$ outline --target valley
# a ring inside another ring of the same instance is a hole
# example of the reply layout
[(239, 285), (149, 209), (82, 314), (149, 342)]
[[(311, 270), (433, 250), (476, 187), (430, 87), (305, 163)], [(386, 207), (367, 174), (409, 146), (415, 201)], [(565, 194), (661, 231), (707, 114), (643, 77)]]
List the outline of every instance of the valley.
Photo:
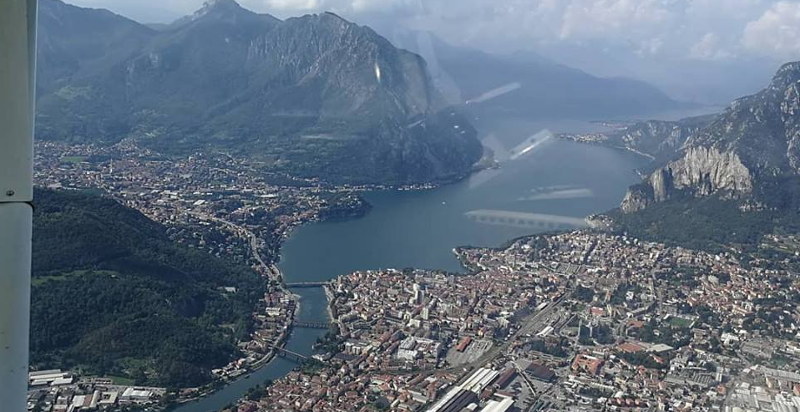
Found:
[(76, 7), (58, 0), (41, 0), (35, 155), (35, 195), (30, 409), (47, 411), (99, 409), (251, 412), (266, 410), (362, 411), (731, 410), (800, 404), (800, 328), (797, 233), (800, 228), (800, 62), (783, 65), (766, 88), (716, 111), (677, 101), (647, 83), (624, 77), (599, 77), (530, 52), (494, 54), (450, 45), (428, 33), (398, 30), (389, 37), (330, 12), (280, 18), (247, 10), (233, 0), (210, 0), (193, 13), (169, 24), (145, 25), (105, 10)]

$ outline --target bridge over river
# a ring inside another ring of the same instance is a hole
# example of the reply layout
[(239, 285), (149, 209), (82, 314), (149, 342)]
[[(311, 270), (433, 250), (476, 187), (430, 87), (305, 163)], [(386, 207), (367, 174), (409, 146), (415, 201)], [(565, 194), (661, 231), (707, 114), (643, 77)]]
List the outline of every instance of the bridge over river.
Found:
[(288, 288), (319, 288), (325, 286), (329, 282), (294, 282), (292, 283), (287, 283), (284, 285)]
[(300, 364), (304, 363), (310, 359), (309, 357), (282, 347), (272, 346), (272, 348), (275, 352), (277, 356), (291, 361)]
[(291, 325), (296, 328), (320, 329), (324, 329), (326, 330), (331, 328), (332, 324), (327, 322), (310, 322), (294, 321)]

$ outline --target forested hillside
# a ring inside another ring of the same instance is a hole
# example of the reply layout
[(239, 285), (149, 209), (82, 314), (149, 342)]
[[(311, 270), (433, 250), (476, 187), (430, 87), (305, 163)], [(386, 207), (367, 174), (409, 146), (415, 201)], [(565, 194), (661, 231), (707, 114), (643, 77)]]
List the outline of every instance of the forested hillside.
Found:
[[(211, 380), (210, 369), (224, 365), (236, 355), (236, 340), (249, 334), (251, 310), (264, 291), (263, 281), (250, 269), (183, 246), (168, 239), (165, 227), (110, 199), (84, 193), (37, 190), (35, 194), (31, 349), (33, 365), (43, 367), (80, 368), (89, 373), (127, 377), (141, 383), (180, 387), (201, 385)], [(236, 287), (236, 293), (224, 292), (224, 287)]]

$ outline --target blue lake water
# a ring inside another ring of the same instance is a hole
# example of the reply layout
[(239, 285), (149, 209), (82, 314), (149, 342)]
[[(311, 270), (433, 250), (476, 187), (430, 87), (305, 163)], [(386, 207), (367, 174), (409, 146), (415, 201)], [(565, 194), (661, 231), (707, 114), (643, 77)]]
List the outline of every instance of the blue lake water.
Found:
[[(356, 270), (411, 267), (457, 271), (462, 270), (451, 250), (458, 245), (498, 246), (512, 238), (549, 230), (565, 218), (574, 221), (618, 206), (628, 186), (640, 180), (635, 170), (646, 164), (644, 159), (631, 153), (548, 138), (543, 130), (558, 132), (583, 132), (598, 129), (598, 125), (585, 122), (531, 122), (512, 120), (491, 122), (475, 119), (486, 145), (491, 146), (502, 165), (500, 169), (482, 171), (461, 182), (430, 191), (382, 191), (364, 194), (374, 209), (362, 219), (311, 224), (297, 229), (283, 246), (280, 265), (287, 282), (324, 281)], [(182, 412), (205, 412), (219, 409), (241, 397), (249, 387), (284, 375), (297, 365), (282, 359), (277, 359), (249, 377), (231, 384), (209, 397), (178, 409)], [(302, 296), (300, 320), (312, 321), (327, 320), (326, 299), (322, 289), (297, 289)], [(287, 349), (308, 355), (314, 342), (325, 331), (297, 328), (288, 342)]]

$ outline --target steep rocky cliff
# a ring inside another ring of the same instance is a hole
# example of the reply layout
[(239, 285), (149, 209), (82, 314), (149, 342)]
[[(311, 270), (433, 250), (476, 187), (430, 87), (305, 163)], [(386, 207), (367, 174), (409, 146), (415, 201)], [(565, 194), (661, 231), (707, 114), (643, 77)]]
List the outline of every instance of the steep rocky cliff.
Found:
[(769, 86), (760, 93), (737, 100), (709, 125), (687, 139), (677, 159), (668, 162), (654, 172), (641, 184), (631, 188), (622, 204), (622, 210), (627, 213), (639, 211), (654, 203), (682, 196), (705, 197), (714, 195), (724, 199), (736, 199), (762, 208), (769, 200), (763, 196), (780, 196), (780, 188), (767, 194), (762, 189), (781, 179), (797, 177), (800, 173), (800, 62), (785, 64), (777, 73)]

